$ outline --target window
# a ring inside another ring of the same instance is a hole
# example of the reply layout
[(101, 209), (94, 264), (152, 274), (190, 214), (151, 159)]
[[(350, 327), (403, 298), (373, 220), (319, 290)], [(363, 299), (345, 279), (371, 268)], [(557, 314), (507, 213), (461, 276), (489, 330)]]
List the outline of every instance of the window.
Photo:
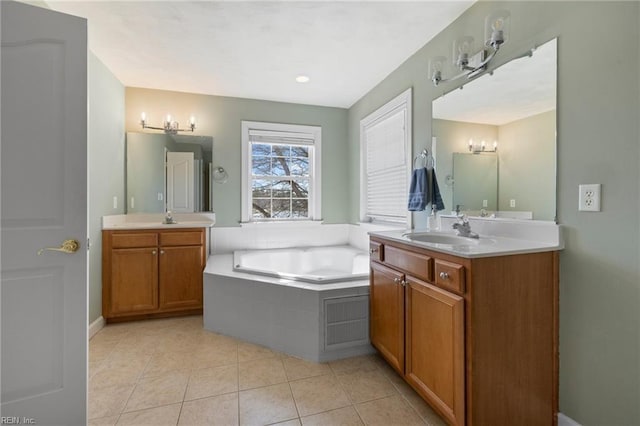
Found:
[(407, 208), (408, 186), (411, 170), (411, 88), (404, 92), (368, 116), (361, 120), (360, 127), (361, 153), (361, 220), (366, 221), (377, 221), (396, 222), (410, 225), (411, 216)]
[(242, 222), (300, 220), (320, 220), (320, 159), (321, 127), (242, 121), (243, 187)]

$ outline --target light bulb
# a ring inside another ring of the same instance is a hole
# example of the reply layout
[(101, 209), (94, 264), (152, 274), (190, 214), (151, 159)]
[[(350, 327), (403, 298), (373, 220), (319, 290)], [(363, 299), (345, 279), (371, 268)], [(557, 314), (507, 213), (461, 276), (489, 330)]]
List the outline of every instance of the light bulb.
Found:
[(496, 140), (494, 140), (493, 145), (494, 150), (497, 150), (497, 146), (498, 144)]
[(473, 140), (471, 139), (469, 139), (468, 146), (469, 151), (472, 151), (473, 149)]
[(485, 46), (491, 47), (495, 50), (499, 49), (501, 45), (505, 43), (508, 37), (510, 16), (510, 12), (506, 10), (498, 10), (488, 15), (485, 21)]
[(146, 121), (146, 114), (147, 113), (143, 112), (141, 114), (141, 121)]
[(192, 116), (190, 118), (190, 124), (193, 124), (191, 125), (195, 124), (195, 118), (196, 117)]
[(482, 151), (484, 151), (486, 146), (486, 144), (484, 140), (482, 140), (481, 143), (481, 147)]
[(172, 119), (171, 115), (168, 114), (166, 118), (166, 122), (169, 123), (171, 123), (171, 119)]
[(505, 22), (503, 17), (499, 17), (493, 21), (492, 25), (492, 29), (495, 31), (502, 31), (504, 28), (504, 22)]
[(460, 69), (464, 69), (468, 64), (468, 59), (474, 48), (474, 38), (470, 36), (464, 36), (460, 37), (454, 41), (453, 50), (453, 64)]

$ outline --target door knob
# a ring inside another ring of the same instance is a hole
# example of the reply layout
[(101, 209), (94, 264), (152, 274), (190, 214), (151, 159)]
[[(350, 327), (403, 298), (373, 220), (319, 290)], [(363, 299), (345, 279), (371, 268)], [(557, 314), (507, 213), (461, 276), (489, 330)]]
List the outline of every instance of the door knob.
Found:
[(80, 245), (78, 241), (74, 239), (68, 239), (64, 241), (60, 247), (46, 247), (38, 250), (37, 254), (40, 255), (45, 251), (57, 251), (69, 254), (74, 253), (77, 251)]

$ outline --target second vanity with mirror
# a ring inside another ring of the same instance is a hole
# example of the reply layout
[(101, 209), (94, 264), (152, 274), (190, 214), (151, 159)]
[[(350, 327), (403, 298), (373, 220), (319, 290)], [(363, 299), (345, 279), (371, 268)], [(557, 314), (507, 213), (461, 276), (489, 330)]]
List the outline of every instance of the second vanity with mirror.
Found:
[(438, 215), (439, 230), (370, 232), (370, 336), (372, 344), (405, 381), (451, 425), (556, 425), (558, 409), (558, 307), (559, 253), (563, 246), (559, 227), (556, 223), (556, 105), (557, 55), (555, 39), (536, 48), (532, 55), (518, 58), (464, 84), (464, 90), (454, 90), (433, 101), (432, 145), (439, 188), (447, 211), (459, 210), (471, 216), (493, 216), (497, 218), (470, 218), (471, 230), (481, 235), (478, 239), (456, 236), (451, 225), (460, 219), (456, 215)]
[(551, 222), (472, 219), (472, 228), (481, 234), (479, 239), (460, 237), (451, 232), (416, 232), (388, 231), (370, 233), (370, 342), (396, 371), (451, 425), (552, 425), (557, 423), (558, 397), (558, 252), (563, 248), (558, 226)]

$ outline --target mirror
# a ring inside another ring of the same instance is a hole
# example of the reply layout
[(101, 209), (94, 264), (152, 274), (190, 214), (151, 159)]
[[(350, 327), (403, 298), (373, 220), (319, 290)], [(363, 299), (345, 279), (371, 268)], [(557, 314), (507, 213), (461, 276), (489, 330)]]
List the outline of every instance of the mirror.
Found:
[[(556, 213), (556, 96), (557, 50), (555, 38), (536, 49), (531, 56), (517, 58), (482, 76), (464, 85), (463, 90), (455, 90), (433, 101), (432, 127), (436, 156), (436, 171), (442, 197), (447, 210), (455, 210), (456, 205), (461, 205), (461, 210), (470, 215), (494, 215), (500, 217), (555, 221)], [(482, 151), (482, 141), (486, 147)], [(497, 147), (494, 152), (494, 141)]]
[(494, 212), (498, 210), (498, 165), (497, 156), (493, 155), (479, 155), (463, 153), (453, 153), (453, 173), (455, 177), (453, 199), (453, 206), (459, 206), (463, 209), (467, 206), (480, 206), (486, 210)]
[(209, 136), (177, 135), (154, 133), (142, 133), (128, 132), (126, 136), (126, 184), (127, 214), (138, 213), (163, 213), (168, 210), (178, 213), (212, 211), (212, 160), (213, 138)]

